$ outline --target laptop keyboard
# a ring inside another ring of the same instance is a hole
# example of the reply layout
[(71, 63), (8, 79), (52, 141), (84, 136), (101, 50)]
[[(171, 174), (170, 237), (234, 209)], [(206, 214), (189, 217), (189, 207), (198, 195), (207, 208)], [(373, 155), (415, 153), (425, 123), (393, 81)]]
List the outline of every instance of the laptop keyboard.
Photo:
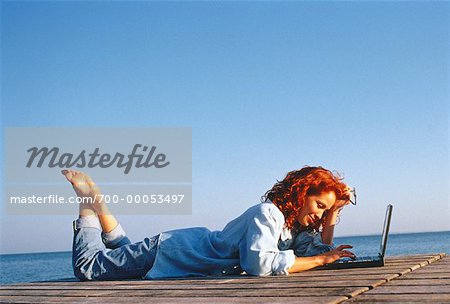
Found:
[(370, 256), (364, 256), (360, 257), (357, 257), (353, 260), (361, 262), (362, 261), (371, 261), (376, 260), (376, 257)]
[(338, 260), (337, 263), (344, 263), (363, 262), (367, 262), (377, 260), (377, 257), (371, 256), (358, 256), (360, 257), (352, 258), (343, 258)]

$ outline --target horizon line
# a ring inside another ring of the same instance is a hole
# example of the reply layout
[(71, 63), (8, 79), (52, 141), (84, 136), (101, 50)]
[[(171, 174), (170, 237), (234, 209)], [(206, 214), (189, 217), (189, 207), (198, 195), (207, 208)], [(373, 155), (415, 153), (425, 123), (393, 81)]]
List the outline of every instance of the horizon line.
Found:
[[(70, 250), (68, 251), (40, 251), (24, 252), (20, 252), (6, 253), (0, 252), (0, 256), (9, 255), (20, 255), (33, 254), (54, 253), (64, 253), (71, 252)], [(433, 231), (413, 232), (407, 232), (389, 233), (389, 235), (396, 235), (413, 234), (434, 233), (442, 233), (446, 232), (450, 233), (450, 230), (443, 230), (441, 231)], [(335, 236), (335, 238), (354, 237), (376, 236), (380, 236), (382, 234), (370, 234), (368, 235), (353, 235), (339, 236)]]

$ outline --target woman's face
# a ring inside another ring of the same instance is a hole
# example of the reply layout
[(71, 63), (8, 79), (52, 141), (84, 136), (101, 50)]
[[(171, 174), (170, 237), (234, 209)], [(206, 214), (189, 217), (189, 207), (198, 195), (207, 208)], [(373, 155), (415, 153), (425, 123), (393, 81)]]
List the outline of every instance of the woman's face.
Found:
[(336, 201), (336, 194), (332, 191), (328, 191), (330, 192), (325, 192), (319, 195), (306, 196), (305, 203), (301, 210), (298, 218), (298, 222), (303, 226), (308, 226), (315, 222), (316, 222), (322, 218), (324, 211), (329, 210), (333, 206)]

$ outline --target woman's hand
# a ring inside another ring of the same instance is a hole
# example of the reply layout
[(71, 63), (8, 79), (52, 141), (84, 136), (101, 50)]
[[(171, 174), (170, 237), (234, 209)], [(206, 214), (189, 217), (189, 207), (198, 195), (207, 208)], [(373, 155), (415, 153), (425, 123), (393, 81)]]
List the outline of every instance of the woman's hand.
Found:
[(331, 251), (324, 253), (321, 255), (323, 259), (323, 265), (335, 262), (337, 260), (344, 257), (354, 258), (355, 254), (350, 251), (343, 249), (352, 248), (352, 246), (350, 245), (340, 245), (335, 249)]
[[(321, 234), (323, 243), (331, 245), (333, 240), (334, 228), (337, 222), (338, 217), (340, 212), (342, 208), (350, 203), (350, 199), (345, 199), (341, 200), (336, 200), (331, 208), (326, 212), (325, 219), (322, 224), (323, 229)], [(340, 198), (349, 198), (352, 190), (347, 185), (344, 195), (341, 195)]]
[[(339, 212), (345, 206), (351, 203), (349, 199), (347, 200), (336, 200), (336, 201), (332, 207), (330, 208), (330, 212)], [(345, 191), (346, 191), (345, 194), (349, 197), (351, 197), (351, 193), (352, 189), (349, 187), (347, 187)]]
[(295, 261), (291, 268), (288, 269), (289, 273), (294, 273), (315, 268), (315, 267), (322, 266), (326, 264), (331, 263), (339, 259), (345, 257), (353, 258), (355, 255), (349, 251), (344, 249), (353, 247), (349, 245), (342, 245), (333, 250), (319, 255), (306, 257), (296, 257)]

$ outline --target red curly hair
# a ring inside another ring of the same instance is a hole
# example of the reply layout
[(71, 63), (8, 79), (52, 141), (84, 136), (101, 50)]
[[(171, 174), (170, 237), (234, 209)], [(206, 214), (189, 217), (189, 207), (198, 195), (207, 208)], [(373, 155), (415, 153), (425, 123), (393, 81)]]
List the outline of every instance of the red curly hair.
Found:
[[(277, 206), (284, 215), (287, 229), (299, 229), (297, 219), (304, 204), (307, 196), (315, 195), (319, 195), (325, 192), (334, 191), (337, 200), (348, 200), (350, 198), (346, 190), (348, 186), (342, 182), (342, 178), (338, 173), (334, 174), (330, 171), (322, 167), (313, 167), (307, 166), (301, 169), (289, 172), (282, 181), (278, 181), (275, 185), (262, 196), (263, 201), (268, 199)], [(321, 219), (310, 227), (318, 231), (326, 217), (325, 213)]]

